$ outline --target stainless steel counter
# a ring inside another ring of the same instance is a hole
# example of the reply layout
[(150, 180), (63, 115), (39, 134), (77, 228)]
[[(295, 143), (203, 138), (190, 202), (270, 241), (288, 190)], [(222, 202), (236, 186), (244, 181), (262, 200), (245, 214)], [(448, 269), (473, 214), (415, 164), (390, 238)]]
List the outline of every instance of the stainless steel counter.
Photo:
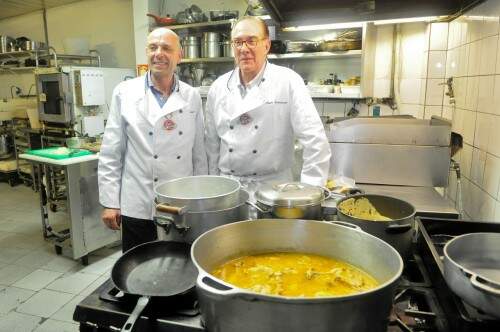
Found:
[[(358, 184), (358, 187), (362, 189), (368, 194), (377, 194), (395, 197), (406, 201), (412, 204), (415, 208), (417, 212), (417, 216), (425, 216), (429, 217), (455, 219), (459, 218), (459, 214), (451, 202), (442, 197), (433, 187), (419, 187), (399, 186)], [(331, 213), (336, 207), (336, 201), (332, 199), (324, 202), (323, 206), (327, 208)]]

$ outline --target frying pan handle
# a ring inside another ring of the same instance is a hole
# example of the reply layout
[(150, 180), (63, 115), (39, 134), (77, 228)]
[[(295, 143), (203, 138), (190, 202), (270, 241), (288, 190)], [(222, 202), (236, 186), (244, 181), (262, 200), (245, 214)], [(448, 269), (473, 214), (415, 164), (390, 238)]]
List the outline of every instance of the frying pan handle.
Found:
[(133, 311), (125, 323), (121, 330), (123, 332), (132, 331), (133, 328), (138, 318), (149, 302), (150, 298), (149, 296), (144, 296), (140, 297)]
[(331, 198), (332, 197), (332, 193), (327, 187), (323, 186), (321, 186), (322, 189), (326, 194), (324, 198), (324, 200), (327, 200)]
[(500, 296), (500, 285), (492, 281), (486, 280), (475, 274), (471, 274), (470, 281), (473, 287), (481, 291), (486, 292), (495, 296)]
[(185, 213), (186, 212), (186, 208), (184, 207), (179, 207), (167, 205), (161, 203), (156, 205), (156, 211), (166, 213), (177, 215), (181, 215)]
[(343, 221), (330, 221), (330, 223), (337, 224), (360, 231), (364, 232), (360, 227), (354, 224)]

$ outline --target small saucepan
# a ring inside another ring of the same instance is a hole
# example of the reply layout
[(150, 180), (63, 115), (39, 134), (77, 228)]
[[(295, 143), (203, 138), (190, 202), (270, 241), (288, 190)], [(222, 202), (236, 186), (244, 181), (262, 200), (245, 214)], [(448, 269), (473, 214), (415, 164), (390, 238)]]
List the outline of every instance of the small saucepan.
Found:
[[(414, 219), (416, 211), (413, 205), (403, 200), (388, 196), (369, 194), (361, 194), (340, 199), (337, 203), (337, 214), (338, 220), (349, 222), (359, 226), (363, 230), (385, 241), (391, 245), (405, 258), (411, 254), (411, 244), (415, 229), (414, 225), (415, 223)], [(387, 218), (367, 217), (367, 215), (375, 215), (375, 211)]]

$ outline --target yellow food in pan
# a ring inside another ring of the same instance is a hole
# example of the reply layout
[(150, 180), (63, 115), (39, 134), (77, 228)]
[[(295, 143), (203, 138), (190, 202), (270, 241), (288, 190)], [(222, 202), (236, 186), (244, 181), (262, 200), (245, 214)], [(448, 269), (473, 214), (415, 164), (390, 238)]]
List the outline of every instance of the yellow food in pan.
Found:
[(213, 275), (235, 286), (263, 294), (293, 297), (319, 297), (348, 295), (372, 289), (378, 286), (378, 282), (367, 273), (345, 262), (319, 255), (298, 253), (286, 253), (280, 252), (245, 256), (226, 262), (212, 271)]
[(355, 218), (373, 221), (391, 221), (392, 219), (387, 217), (380, 214), (367, 198), (363, 197), (359, 198), (350, 198), (342, 202), (341, 203), (338, 208), (341, 212), (347, 215)]

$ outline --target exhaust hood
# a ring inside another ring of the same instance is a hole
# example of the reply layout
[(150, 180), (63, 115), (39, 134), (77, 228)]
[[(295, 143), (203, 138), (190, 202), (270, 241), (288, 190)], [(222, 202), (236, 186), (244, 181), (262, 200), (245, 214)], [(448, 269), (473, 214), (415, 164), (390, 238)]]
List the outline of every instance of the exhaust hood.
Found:
[(282, 27), (304, 25), (383, 20), (418, 17), (441, 16), (455, 15), (471, 8), (485, 0), (407, 0), (403, 1), (399, 0), (311, 0), (307, 1), (301, 0), (262, 0), (262, 3), (276, 22), (280, 23)]

